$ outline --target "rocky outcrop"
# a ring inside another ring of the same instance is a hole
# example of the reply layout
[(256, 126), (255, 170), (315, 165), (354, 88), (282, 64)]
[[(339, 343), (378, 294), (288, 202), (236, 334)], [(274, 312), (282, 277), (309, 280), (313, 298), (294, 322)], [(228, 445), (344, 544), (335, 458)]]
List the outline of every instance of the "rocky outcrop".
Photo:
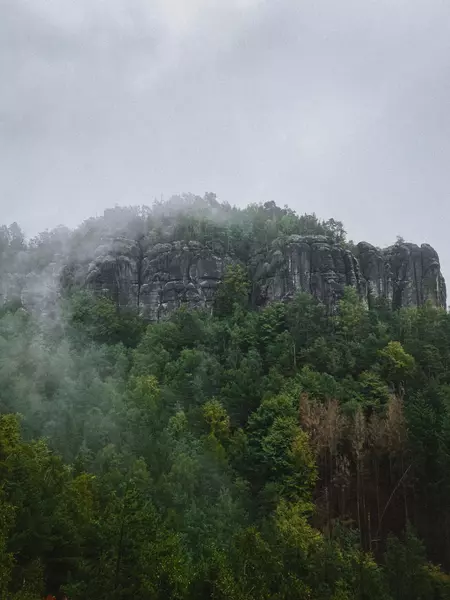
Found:
[(288, 299), (298, 292), (310, 293), (328, 306), (333, 307), (344, 292), (346, 286), (356, 287), (361, 292), (359, 265), (355, 257), (347, 248), (330, 242), (323, 236), (307, 237), (293, 235), (283, 242), (277, 240), (274, 244), (274, 248), (264, 257), (257, 257), (253, 262), (253, 277), (256, 289), (255, 299), (257, 303), (264, 304), (272, 301)]
[[(253, 256), (247, 265), (253, 288), (252, 301), (255, 306), (261, 306), (271, 302), (288, 300), (297, 292), (309, 293), (321, 301), (332, 311), (347, 286), (355, 288), (362, 299), (369, 305), (377, 298), (385, 298), (394, 308), (421, 305), (428, 301), (439, 307), (446, 307), (446, 291), (437, 253), (429, 246), (400, 243), (382, 250), (362, 241), (352, 250), (321, 236), (303, 236), (293, 235), (283, 240), (276, 240), (270, 248)], [(121, 238), (99, 245), (95, 259), (85, 264), (72, 265), (69, 278), (79, 286), (107, 295), (116, 301), (119, 306), (136, 309), (145, 317), (152, 321), (164, 319), (183, 304), (193, 308), (207, 308), (212, 306), (215, 291), (222, 278), (227, 265), (239, 262), (236, 257), (226, 252), (220, 244), (205, 246), (197, 242), (175, 242), (168, 244), (153, 244), (144, 238), (138, 241)], [(63, 286), (68, 286), (67, 273)]]
[[(215, 291), (223, 276), (226, 265), (232, 263), (233, 259), (224, 252), (222, 248), (207, 248), (196, 242), (179, 242), (152, 245), (145, 240), (139, 242), (123, 239), (98, 247), (96, 258), (83, 270), (83, 266), (78, 265), (68, 276), (79, 286), (107, 295), (116, 301), (120, 307), (137, 309), (141, 315), (153, 321), (164, 319), (183, 304), (187, 304), (192, 308), (206, 308), (212, 305)], [(63, 285), (68, 284), (66, 272), (66, 281)]]
[(45, 268), (35, 269), (35, 259), (27, 269), (22, 256), (19, 262), (22, 268), (15, 268), (12, 272), (0, 271), (0, 304), (18, 299), (27, 308), (51, 314), (61, 292), (69, 292), (74, 289), (86, 289), (111, 297), (119, 307), (135, 310), (151, 321), (163, 320), (183, 304), (193, 308), (211, 308), (216, 290), (228, 265), (240, 262), (247, 267), (252, 286), (252, 302), (255, 307), (276, 301), (288, 301), (297, 291), (311, 294), (333, 311), (347, 286), (352, 286), (369, 306), (378, 298), (384, 298), (393, 308), (418, 306), (430, 301), (435, 307), (446, 307), (446, 289), (437, 253), (431, 246), (399, 243), (382, 250), (363, 241), (351, 249), (322, 236), (306, 236), (292, 235), (283, 239), (278, 239), (262, 251), (254, 253), (248, 261), (240, 260), (217, 241), (204, 245), (198, 242), (153, 243), (150, 237), (141, 236), (138, 240), (125, 237), (106, 237), (93, 249), (87, 250), (84, 244), (79, 245), (77, 253), (55, 255)]
[(362, 295), (368, 299), (383, 297), (389, 300), (394, 308), (405, 306), (419, 306), (429, 301), (436, 306), (446, 307), (446, 291), (445, 282), (440, 269), (439, 257), (434, 249), (426, 244), (419, 246), (409, 243), (398, 243), (384, 250), (379, 250), (364, 242), (357, 245), (357, 252), (361, 273)]
[(183, 304), (187, 304), (193, 308), (206, 308), (212, 305), (215, 290), (222, 279), (226, 265), (233, 261), (222, 252), (215, 252), (195, 242), (184, 243), (176, 242), (172, 244), (158, 244), (150, 248), (143, 257), (141, 271), (140, 292), (138, 303), (141, 314), (153, 320), (158, 320), (167, 316)]
[(257, 261), (254, 273), (260, 301), (267, 302), (286, 299), (299, 291), (310, 293), (332, 309), (343, 294), (346, 285), (356, 288), (360, 296), (369, 306), (375, 299), (384, 298), (395, 308), (407, 306), (419, 306), (429, 301), (435, 306), (446, 307), (446, 291), (444, 278), (441, 273), (438, 255), (435, 250), (426, 244), (419, 246), (408, 243), (398, 243), (382, 251), (365, 242), (361, 242), (353, 252), (341, 245), (332, 243), (324, 237), (311, 237), (291, 236), (282, 244), (276, 242), (276, 248), (263, 260)]

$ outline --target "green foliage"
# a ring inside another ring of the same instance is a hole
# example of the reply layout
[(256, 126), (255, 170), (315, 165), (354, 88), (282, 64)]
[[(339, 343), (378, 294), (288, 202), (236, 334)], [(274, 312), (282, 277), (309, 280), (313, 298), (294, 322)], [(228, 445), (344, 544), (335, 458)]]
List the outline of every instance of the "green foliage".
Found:
[(76, 328), (81, 330), (82, 334), (90, 337), (93, 341), (101, 344), (105, 343), (112, 344), (122, 343), (125, 347), (135, 347), (139, 341), (143, 331), (143, 324), (133, 312), (119, 311), (113, 301), (105, 297), (97, 297), (87, 293), (80, 293), (72, 300), (71, 315), (71, 324)]
[(391, 536), (388, 540), (388, 544), (385, 556), (386, 570), (389, 586), (394, 600), (399, 600), (405, 598), (422, 599), (447, 596), (433, 595), (437, 584), (444, 592), (446, 588), (438, 585), (439, 570), (434, 567), (429, 568), (425, 561), (425, 548), (409, 527), (405, 533), (403, 542)]
[(214, 309), (216, 316), (227, 316), (231, 315), (234, 309), (240, 307), (245, 308), (248, 304), (250, 287), (245, 269), (240, 264), (229, 266), (225, 272), (223, 280), (219, 286), (214, 299)]
[(214, 399), (206, 402), (203, 406), (203, 416), (210, 429), (210, 435), (217, 439), (223, 439), (228, 437), (230, 433), (230, 419), (220, 402)]
[[(450, 380), (443, 370), (448, 348), (442, 339), (447, 317), (426, 307), (394, 316), (365, 308), (351, 291), (344, 297), (335, 316), (327, 316), (322, 306), (309, 296), (300, 295), (289, 304), (274, 304), (258, 312), (249, 311), (245, 272), (231, 269), (219, 296), (222, 308), (211, 315), (181, 309), (168, 321), (148, 326), (119, 312), (109, 300), (76, 295), (67, 327), (47, 329), (17, 308), (0, 316), (0, 398), (3, 415), (0, 421), (0, 584), (3, 597), (12, 600), (65, 590), (71, 599), (186, 598), (376, 598), (448, 598), (448, 578), (444, 571), (428, 562), (424, 548), (408, 529), (404, 538), (390, 538), (383, 558), (383, 543), (391, 529), (401, 532), (411, 517), (412, 499), (422, 508), (416, 523), (432, 554), (445, 563), (445, 526), (436, 552), (427, 532), (441, 533), (433, 527), (435, 513), (443, 523), (450, 522), (446, 507), (450, 492), (449, 466)], [(22, 432), (14, 413), (22, 412)], [(353, 539), (348, 526), (360, 526)], [(415, 338), (425, 336), (426, 348)]]
[[(300, 293), (290, 301), (252, 310), (248, 274), (242, 266), (229, 266), (217, 292), (212, 313), (180, 309), (164, 322), (150, 324), (108, 298), (80, 292), (67, 295), (56, 320), (34, 317), (13, 297), (0, 313), (0, 598), (7, 600), (36, 600), (44, 594), (67, 594), (70, 600), (192, 599), (241, 600), (394, 600), (399, 599), (442, 600), (450, 596), (450, 315), (428, 306), (394, 312), (380, 301), (366, 307), (353, 289), (348, 289), (332, 315), (310, 295)], [(27, 262), (43, 274), (53, 255), (67, 245), (75, 265), (96, 248), (99, 237), (125, 239), (131, 230), (139, 246), (145, 236), (155, 242), (198, 241), (218, 253), (232, 252), (243, 261), (274, 246), (283, 247), (289, 235), (318, 234), (345, 245), (345, 232), (340, 221), (321, 221), (314, 215), (298, 215), (271, 202), (241, 210), (218, 202), (214, 195), (180, 197), (148, 209), (117, 208), (85, 223), (73, 236), (63, 230), (47, 233), (27, 244), (17, 227), (0, 230), (0, 256), (8, 261), (17, 256), (17, 274)]]
[(406, 378), (412, 374), (415, 366), (415, 362), (414, 357), (407, 353), (402, 346), (400, 342), (396, 341), (390, 341), (385, 348), (379, 351), (382, 372), (386, 380), (397, 385), (401, 384)]

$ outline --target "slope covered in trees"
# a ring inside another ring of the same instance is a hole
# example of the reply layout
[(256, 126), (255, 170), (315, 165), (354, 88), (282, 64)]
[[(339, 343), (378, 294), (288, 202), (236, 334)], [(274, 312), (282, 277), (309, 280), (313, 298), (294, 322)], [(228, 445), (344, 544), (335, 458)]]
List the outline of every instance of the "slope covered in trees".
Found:
[[(4, 305), (0, 317), (0, 597), (9, 600), (36, 600), (45, 594), (66, 595), (72, 600), (185, 599), (256, 600), (265, 599), (364, 600), (450, 599), (450, 332), (450, 315), (429, 305), (395, 311), (381, 300), (368, 308), (349, 287), (333, 315), (311, 295), (298, 294), (290, 303), (273, 303), (260, 310), (251, 309), (249, 275), (240, 265), (231, 265), (218, 289), (212, 311), (180, 309), (165, 322), (149, 324), (133, 311), (118, 311), (114, 301), (71, 289), (47, 318), (27, 311), (17, 301)], [(2, 251), (19, 265), (32, 260), (44, 270), (64, 244), (62, 230), (28, 245), (16, 229)], [(75, 243), (71, 234), (72, 251), (81, 252), (88, 239)]]

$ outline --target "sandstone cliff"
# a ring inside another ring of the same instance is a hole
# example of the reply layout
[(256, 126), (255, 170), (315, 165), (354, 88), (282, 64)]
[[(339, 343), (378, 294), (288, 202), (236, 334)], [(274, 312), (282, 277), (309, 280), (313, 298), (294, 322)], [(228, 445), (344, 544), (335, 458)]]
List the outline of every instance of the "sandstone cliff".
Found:
[[(287, 300), (297, 292), (311, 293), (332, 310), (343, 293), (346, 286), (352, 286), (369, 305), (375, 298), (384, 298), (395, 308), (420, 305), (428, 301), (439, 307), (446, 307), (446, 290), (437, 253), (428, 245), (400, 243), (383, 250), (361, 241), (352, 251), (343, 244), (335, 243), (323, 236), (306, 236), (292, 235), (282, 240), (275, 240), (269, 248), (250, 257), (247, 266), (253, 290), (252, 301), (256, 307), (275, 301)], [(198, 242), (177, 242), (152, 245), (148, 240), (135, 241), (122, 238), (97, 247), (94, 259), (84, 264), (76, 264), (65, 270), (62, 280), (62, 286), (75, 285), (112, 297), (121, 307), (134, 308), (151, 321), (163, 319), (184, 303), (193, 308), (212, 306), (215, 291), (222, 278), (227, 265), (241, 261), (219, 244), (202, 245)]]
[(149, 207), (118, 207), (105, 211), (103, 216), (87, 220), (73, 232), (63, 227), (43, 234), (26, 243), (17, 225), (0, 229), (0, 302), (21, 301), (25, 307), (51, 313), (59, 296), (78, 289), (86, 289), (112, 298), (119, 307), (133, 309), (152, 321), (164, 319), (183, 304), (196, 308), (212, 307), (216, 290), (228, 265), (239, 263), (246, 268), (251, 285), (251, 303), (255, 308), (271, 302), (289, 300), (297, 291), (311, 294), (333, 311), (346, 286), (352, 286), (368, 305), (380, 297), (394, 308), (418, 306), (430, 301), (436, 307), (446, 307), (446, 290), (437, 252), (429, 246), (401, 242), (382, 250), (367, 243), (347, 244), (343, 224), (333, 219), (321, 221), (313, 214), (298, 215), (286, 206), (282, 208), (271, 202), (242, 209), (218, 202), (213, 193), (201, 197), (187, 194)]

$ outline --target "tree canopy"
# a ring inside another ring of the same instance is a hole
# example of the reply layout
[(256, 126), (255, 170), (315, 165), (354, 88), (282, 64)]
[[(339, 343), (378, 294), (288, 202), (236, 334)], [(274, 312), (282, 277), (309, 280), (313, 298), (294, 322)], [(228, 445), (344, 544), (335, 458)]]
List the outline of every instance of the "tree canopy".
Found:
[[(58, 319), (35, 315), (21, 307), (20, 301), (5, 303), (0, 316), (0, 598), (7, 600), (36, 600), (47, 595), (74, 600), (152, 600), (156, 599), (279, 600), (436, 600), (450, 599), (450, 315), (431, 306), (393, 311), (379, 303), (367, 308), (349, 288), (332, 315), (309, 294), (253, 311), (245, 269), (230, 267), (219, 287), (212, 311), (180, 309), (163, 322), (149, 323), (105, 297), (74, 290), (60, 301)], [(161, 224), (173, 224), (159, 236), (200, 235), (234, 245), (243, 254), (280, 236), (301, 231), (346, 239), (342, 224), (309, 216), (300, 217), (271, 203), (248, 207), (235, 219), (237, 209), (219, 204), (213, 195), (173, 200), (169, 207), (155, 206)], [(64, 230), (32, 242), (40, 269), (66, 241)], [(147, 222), (147, 210), (116, 209), (105, 215), (111, 227)], [(16, 227), (1, 230), (0, 253), (31, 252)], [(93, 220), (78, 231), (78, 252), (95, 228), (106, 227), (105, 222)]]

